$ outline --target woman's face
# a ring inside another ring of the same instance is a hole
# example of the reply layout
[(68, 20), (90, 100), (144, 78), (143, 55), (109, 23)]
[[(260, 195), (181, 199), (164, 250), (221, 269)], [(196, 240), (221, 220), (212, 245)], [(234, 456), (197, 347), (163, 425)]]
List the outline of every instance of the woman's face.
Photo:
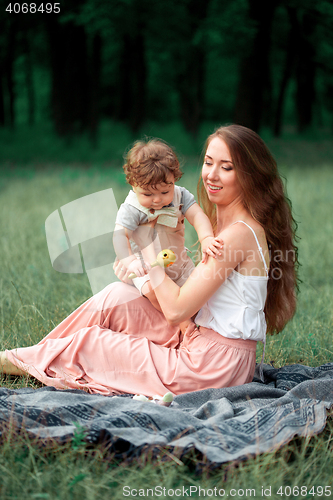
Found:
[(206, 151), (203, 168), (202, 169), (202, 179), (209, 199), (212, 203), (220, 205), (228, 205), (235, 201), (241, 200), (242, 196), (241, 187), (237, 178), (236, 173), (229, 150), (225, 142), (218, 137), (214, 137), (209, 144)]

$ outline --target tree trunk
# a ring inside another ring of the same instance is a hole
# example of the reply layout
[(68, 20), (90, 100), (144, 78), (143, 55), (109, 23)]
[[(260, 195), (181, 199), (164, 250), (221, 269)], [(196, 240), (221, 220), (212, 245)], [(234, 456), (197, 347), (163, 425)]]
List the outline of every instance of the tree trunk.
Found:
[(121, 40), (120, 56), (118, 74), (118, 80), (116, 86), (115, 105), (115, 118), (127, 123), (133, 133), (136, 133), (146, 118), (147, 71), (146, 52), (145, 40), (146, 36), (146, 20), (149, 15), (148, 8), (150, 3), (143, 0), (133, 0), (122, 7), (124, 8), (122, 22), (115, 25), (119, 40)]
[(125, 121), (129, 120), (131, 109), (131, 81), (132, 73), (131, 75), (132, 61), (131, 59), (132, 55), (132, 49), (131, 38), (128, 33), (124, 33), (122, 37), (122, 46), (120, 54), (118, 89), (116, 101), (116, 109), (115, 116), (116, 120)]
[(131, 99), (130, 128), (135, 133), (137, 132), (144, 121), (146, 116), (146, 89), (147, 71), (145, 57), (144, 36), (140, 29), (136, 35), (132, 40), (132, 50), (133, 56), (132, 77), (131, 81), (132, 85), (131, 94), (132, 98)]
[(313, 113), (313, 107), (315, 99), (315, 75), (316, 71), (315, 58), (315, 50), (314, 46), (311, 42), (311, 35), (313, 34), (315, 27), (315, 17), (309, 12), (304, 14), (299, 42), (299, 46), (296, 71), (297, 90), (296, 97), (296, 103), (298, 130), (301, 132), (305, 131), (312, 123)]
[(256, 0), (248, 0), (249, 4), (249, 16), (257, 26), (256, 32), (251, 46), (240, 62), (239, 78), (234, 117), (234, 122), (248, 127), (259, 132), (263, 110), (263, 96), (269, 80), (269, 60), (271, 37), (271, 28), (275, 9), (277, 4), (277, 0), (272, 0), (263, 3)]
[(13, 127), (15, 123), (15, 94), (14, 85), (13, 64), (15, 57), (15, 51), (17, 36), (17, 23), (15, 19), (10, 22), (8, 37), (7, 52), (5, 60), (5, 79), (7, 88), (8, 102), (8, 122), (11, 127)]
[(137, 23), (132, 32), (127, 32), (123, 33), (123, 43), (120, 60), (119, 70), (118, 97), (117, 101), (116, 118), (122, 121), (127, 121), (132, 131), (136, 133), (144, 121), (146, 116), (146, 103), (147, 71), (143, 28), (140, 28)]
[(100, 87), (101, 65), (101, 52), (102, 42), (101, 37), (98, 33), (93, 37), (92, 48), (92, 54), (90, 86), (91, 90), (91, 105), (90, 128), (90, 133), (92, 141), (95, 146), (97, 145), (97, 133), (99, 118), (99, 95)]
[(27, 90), (28, 100), (28, 124), (32, 126), (35, 122), (35, 102), (36, 104), (35, 96), (33, 80), (33, 70), (31, 56), (30, 35), (30, 31), (25, 31), (23, 40), (24, 44), (25, 56), (25, 78)]
[(58, 23), (55, 16), (47, 16), (47, 30), (49, 39), (52, 81), (51, 98), (52, 114), (56, 130), (61, 135), (70, 135), (81, 132), (89, 128), (89, 120), (91, 107), (89, 86), (88, 59), (86, 34), (84, 28), (76, 25), (72, 22), (68, 22), (64, 24)]
[(5, 116), (4, 97), (3, 78), (3, 74), (1, 66), (0, 69), (0, 126), (3, 127), (5, 126)]
[(204, 49), (198, 44), (191, 43), (206, 17), (209, 5), (209, 0), (204, 1), (200, 0), (191, 0), (188, 5), (188, 17), (189, 21), (188, 28), (188, 40), (184, 40), (184, 46), (186, 49), (181, 53), (179, 63), (174, 65), (184, 69), (177, 74), (177, 85), (180, 101), (180, 116), (186, 130), (195, 138), (197, 135), (204, 107), (204, 89), (205, 67), (206, 59)]
[(285, 66), (280, 86), (276, 110), (274, 130), (274, 134), (277, 138), (281, 135), (283, 110), (286, 91), (294, 69), (296, 53), (297, 53), (297, 47), (299, 35), (299, 26), (296, 9), (288, 6), (286, 8), (288, 12), (290, 23), (290, 28), (286, 52)]
[(198, 47), (191, 47), (185, 63), (185, 73), (178, 76), (178, 87), (180, 98), (180, 109), (181, 119), (186, 130), (195, 138), (197, 135), (204, 106), (204, 86), (205, 64), (205, 53)]

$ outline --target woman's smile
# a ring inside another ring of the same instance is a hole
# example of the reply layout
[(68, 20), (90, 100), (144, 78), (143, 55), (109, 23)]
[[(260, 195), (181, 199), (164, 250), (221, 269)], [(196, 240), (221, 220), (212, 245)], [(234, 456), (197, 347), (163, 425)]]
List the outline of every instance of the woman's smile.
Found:
[(207, 183), (207, 191), (212, 192), (216, 192), (222, 190), (223, 188), (218, 186), (212, 185), (214, 184)]

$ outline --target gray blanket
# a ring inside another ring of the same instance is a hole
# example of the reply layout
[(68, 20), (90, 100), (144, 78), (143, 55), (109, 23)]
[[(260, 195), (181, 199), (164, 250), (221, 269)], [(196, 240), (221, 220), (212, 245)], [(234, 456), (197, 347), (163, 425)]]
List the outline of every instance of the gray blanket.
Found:
[(252, 383), (236, 387), (220, 389), (209, 389), (177, 396), (171, 407), (163, 407), (152, 403), (133, 400), (130, 396), (110, 397), (89, 394), (76, 390), (58, 390), (51, 388), (12, 390), (0, 387), (0, 416), (1, 428), (4, 433), (8, 421), (16, 423), (18, 430), (23, 427), (32, 435), (42, 439), (53, 438), (60, 442), (80, 438), (91, 444), (105, 442), (109, 444), (115, 452), (125, 457), (135, 456), (145, 450), (169, 446), (178, 455), (192, 448), (198, 450), (211, 462), (222, 463), (277, 449), (296, 436), (308, 436), (321, 432), (325, 425), (328, 410), (333, 404), (333, 362), (316, 368), (299, 365), (290, 365), (278, 369), (264, 364), (264, 384), (256, 376)]

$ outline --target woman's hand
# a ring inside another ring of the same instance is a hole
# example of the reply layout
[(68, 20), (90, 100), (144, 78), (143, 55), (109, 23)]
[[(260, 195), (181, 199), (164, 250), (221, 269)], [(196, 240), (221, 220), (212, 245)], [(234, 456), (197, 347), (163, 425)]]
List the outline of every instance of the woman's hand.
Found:
[(129, 284), (133, 284), (132, 280), (128, 279), (127, 276), (128, 275), (127, 270), (122, 264), (117, 257), (113, 265), (113, 269), (118, 279), (123, 282)]
[(222, 255), (222, 251), (221, 250), (223, 247), (224, 241), (218, 236), (214, 238), (214, 237), (207, 236), (209, 237), (204, 238), (201, 243), (202, 251), (202, 263), (206, 263), (208, 259), (209, 256), (213, 256), (211, 257), (216, 258)]

